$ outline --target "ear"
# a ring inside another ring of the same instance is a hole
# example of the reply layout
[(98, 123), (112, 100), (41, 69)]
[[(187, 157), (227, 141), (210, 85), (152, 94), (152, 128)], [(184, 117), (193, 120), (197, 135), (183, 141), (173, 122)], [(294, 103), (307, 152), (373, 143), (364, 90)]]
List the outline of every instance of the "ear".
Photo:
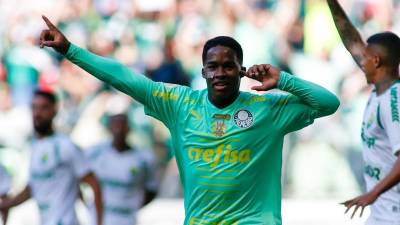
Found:
[(242, 66), (241, 65), (240, 76), (241, 78), (245, 76), (246, 71), (246, 67)]
[(379, 68), (382, 64), (382, 60), (380, 56), (378, 55), (374, 55), (373, 58), (374, 67), (377, 68)]
[(206, 75), (204, 69), (205, 68), (202, 68), (201, 73), (203, 78), (206, 79)]

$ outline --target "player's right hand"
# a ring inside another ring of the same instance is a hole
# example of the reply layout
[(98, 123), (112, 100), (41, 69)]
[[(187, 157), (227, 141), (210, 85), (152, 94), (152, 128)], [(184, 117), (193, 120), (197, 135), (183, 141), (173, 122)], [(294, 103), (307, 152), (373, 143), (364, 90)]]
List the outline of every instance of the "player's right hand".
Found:
[(39, 44), (41, 48), (45, 47), (51, 47), (58, 52), (64, 55), (66, 54), (70, 45), (70, 43), (62, 33), (58, 30), (56, 26), (51, 23), (49, 19), (45, 16), (42, 16), (42, 17), (48, 28), (49, 29), (46, 29), (41, 32)]

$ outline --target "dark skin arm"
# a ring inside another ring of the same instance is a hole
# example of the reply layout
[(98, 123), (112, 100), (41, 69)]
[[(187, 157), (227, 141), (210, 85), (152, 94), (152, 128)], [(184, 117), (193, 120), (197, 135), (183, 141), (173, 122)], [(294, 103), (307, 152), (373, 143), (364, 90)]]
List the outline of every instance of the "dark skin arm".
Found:
[(86, 183), (86, 184), (90, 185), (94, 193), (95, 203), (96, 211), (97, 225), (101, 225), (103, 220), (103, 209), (102, 198), (101, 189), (100, 185), (97, 180), (93, 173), (89, 173), (80, 179), (80, 182)]
[(347, 207), (346, 214), (354, 205), (355, 207), (353, 213), (351, 217), (352, 219), (359, 208), (361, 208), (360, 218), (361, 217), (366, 206), (367, 206), (375, 202), (378, 197), (385, 192), (400, 182), (400, 152), (399, 150), (397, 155), (397, 159), (393, 167), (387, 176), (376, 185), (371, 191), (367, 193), (350, 200), (341, 203)]
[[(2, 216), (3, 224), (6, 224), (8, 216), (8, 212), (9, 210), (7, 209), (3, 209), (5, 210), (0, 210), (1, 216)], [(4, 196), (0, 196), (0, 202), (4, 199), (8, 198), (7, 197), (6, 195), (2, 195)]]
[(2, 199), (2, 200), (0, 203), (0, 210), (7, 210), (10, 208), (18, 205), (21, 204), (27, 200), (31, 198), (31, 191), (29, 186), (26, 186), (24, 190), (17, 195), (13, 197), (7, 198)]
[(338, 2), (338, 0), (327, 0), (328, 5), (329, 7), (336, 27), (343, 43), (346, 48), (350, 53), (360, 68), (362, 69), (361, 61), (364, 57), (366, 46), (360, 34), (350, 21), (343, 9)]

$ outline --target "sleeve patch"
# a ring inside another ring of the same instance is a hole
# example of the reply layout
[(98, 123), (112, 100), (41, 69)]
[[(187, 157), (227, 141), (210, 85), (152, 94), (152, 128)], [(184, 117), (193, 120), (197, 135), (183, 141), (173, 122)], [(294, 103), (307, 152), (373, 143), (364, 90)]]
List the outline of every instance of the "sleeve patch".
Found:
[(400, 123), (399, 115), (398, 104), (398, 96), (397, 87), (392, 87), (390, 91), (391, 99), (391, 110), (392, 122), (398, 122)]

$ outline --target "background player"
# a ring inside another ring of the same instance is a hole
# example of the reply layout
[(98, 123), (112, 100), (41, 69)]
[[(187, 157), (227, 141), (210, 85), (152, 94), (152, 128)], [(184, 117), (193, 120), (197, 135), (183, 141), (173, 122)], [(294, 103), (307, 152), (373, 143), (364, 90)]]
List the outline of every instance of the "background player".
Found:
[(398, 184), (400, 180), (400, 120), (399, 116), (400, 94), (399, 70), (400, 54), (400, 39), (396, 34), (389, 32), (378, 33), (373, 35), (367, 39), (367, 43), (365, 43), (356, 29), (351, 23), (337, 0), (327, 0), (329, 6), (336, 26), (340, 36), (345, 46), (364, 73), (368, 84), (372, 84), (374, 88), (364, 112), (361, 135), (363, 143), (363, 156), (365, 163), (365, 172), (364, 177), (366, 181), (367, 189), (367, 193), (347, 201), (343, 203), (347, 208), (346, 212), (354, 206), (353, 217), (358, 209), (361, 208), (361, 216), (366, 206), (372, 204), (371, 209), (371, 214), (366, 224), (376, 225), (385, 224), (400, 224), (400, 188)]
[(128, 118), (126, 114), (117, 114), (109, 117), (109, 129), (112, 136), (112, 140), (94, 147), (89, 150), (87, 156), (91, 169), (99, 180), (101, 184), (104, 207), (104, 221), (103, 225), (132, 225), (136, 224), (136, 215), (139, 208), (152, 200), (155, 196), (157, 189), (158, 183), (154, 175), (155, 172), (154, 161), (150, 151), (133, 147), (127, 143), (127, 137), (130, 131)]
[(53, 127), (53, 120), (57, 113), (57, 109), (56, 98), (54, 94), (39, 90), (34, 93), (32, 104), (32, 116), (35, 135), (31, 148), (30, 171), (29, 183), (22, 192), (15, 196), (6, 199), (0, 203), (0, 209), (8, 209), (24, 202), (32, 197), (37, 202), (40, 213), (41, 225), (78, 224), (77, 217), (75, 211), (75, 203), (78, 198), (79, 183), (84, 182), (91, 186), (95, 197), (98, 225), (102, 224), (102, 203), (100, 186), (85, 160), (83, 153), (74, 145), (68, 137), (55, 131)]

